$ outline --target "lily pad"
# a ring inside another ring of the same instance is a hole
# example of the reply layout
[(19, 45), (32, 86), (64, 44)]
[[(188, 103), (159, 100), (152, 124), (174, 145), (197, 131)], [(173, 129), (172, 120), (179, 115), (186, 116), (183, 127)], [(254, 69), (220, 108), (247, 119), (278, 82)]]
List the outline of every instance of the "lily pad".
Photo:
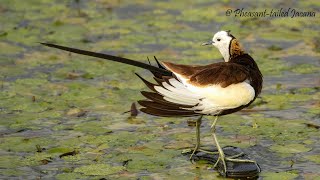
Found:
[(313, 149), (305, 146), (306, 145), (298, 144), (291, 144), (277, 145), (278, 144), (271, 146), (271, 148), (270, 149), (277, 152), (287, 154), (298, 153), (311, 151), (309, 150)]
[(87, 165), (79, 167), (74, 169), (74, 172), (81, 173), (85, 175), (102, 176), (109, 175), (121, 172), (122, 171), (125, 169), (123, 166), (111, 166), (107, 164), (93, 164), (91, 165)]
[(292, 180), (298, 177), (298, 174), (286, 172), (264, 172), (260, 175), (265, 178), (263, 179), (270, 180)]
[(318, 164), (320, 164), (320, 154), (316, 154), (314, 155), (310, 155), (304, 157), (309, 160)]
[(23, 49), (19, 47), (8, 44), (9, 43), (0, 42), (0, 54), (5, 54), (7, 55), (12, 54), (16, 54), (20, 53)]
[(79, 173), (60, 173), (62, 174), (57, 174), (59, 175), (55, 176), (56, 179), (61, 180), (67, 180), (65, 179), (71, 180), (75, 180), (83, 178), (83, 177), (84, 176)]
[[(39, 42), (47, 42), (129, 58), (148, 63), (147, 56), (154, 65), (153, 55), (161, 61), (168, 61), (180, 64), (197, 64), (201, 65), (224, 61), (220, 53), (214, 46), (201, 46), (202, 43), (211, 39), (214, 32), (221, 30), (230, 30), (233, 35), (240, 40), (245, 49), (256, 61), (264, 76), (264, 85), (261, 96), (248, 108), (234, 114), (220, 117), (217, 126), (217, 136), (222, 146), (232, 145), (246, 149), (251, 158), (259, 160), (255, 155), (260, 154), (261, 158), (270, 160), (259, 163), (265, 173), (262, 178), (314, 178), (319, 175), (317, 170), (318, 160), (317, 144), (319, 135), (319, 88), (317, 83), (319, 67), (319, 17), (292, 18), (288, 17), (260, 18), (227, 16), (226, 12), (229, 8), (234, 12), (238, 6), (247, 11), (277, 10), (278, 6), (287, 4), (278, 1), (251, 3), (244, 1), (231, 4), (229, 0), (219, 1), (202, 0), (194, 1), (171, 1), (137, 0), (133, 1), (105, 0), (86, 1), (80, 0), (63, 1), (59, 0), (1, 0), (0, 11), (0, 134), (1, 170), (0, 175), (2, 179), (53, 179), (206, 179), (219, 178), (218, 173), (206, 164), (190, 163), (188, 159), (180, 154), (183, 148), (193, 148), (195, 144), (195, 128), (187, 125), (186, 121), (195, 119), (195, 117), (179, 118), (150, 116), (141, 112), (134, 118), (128, 118), (131, 114), (122, 114), (130, 109), (132, 103), (144, 98), (139, 91), (148, 89), (133, 73), (138, 73), (147, 79), (152, 80), (151, 73), (143, 69), (101, 59), (84, 56), (42, 46)], [(214, 117), (207, 116), (203, 121), (201, 127), (201, 146), (208, 147), (214, 144), (210, 130), (210, 126)], [(317, 11), (318, 1), (293, 1), (292, 6), (301, 11)], [(295, 170), (289, 172), (285, 170), (293, 159)], [(58, 157), (64, 153), (69, 156)]]
[(22, 165), (22, 158), (18, 156), (9, 155), (11, 156), (6, 155), (2, 155), (1, 157), (0, 155), (0, 168), (4, 169), (9, 168), (14, 168), (18, 167)]

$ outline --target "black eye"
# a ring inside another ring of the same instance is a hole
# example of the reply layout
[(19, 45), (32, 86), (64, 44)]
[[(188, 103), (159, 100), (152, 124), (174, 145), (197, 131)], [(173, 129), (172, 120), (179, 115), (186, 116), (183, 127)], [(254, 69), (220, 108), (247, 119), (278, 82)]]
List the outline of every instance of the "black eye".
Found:
[(218, 41), (222, 40), (220, 39), (220, 38), (216, 40)]

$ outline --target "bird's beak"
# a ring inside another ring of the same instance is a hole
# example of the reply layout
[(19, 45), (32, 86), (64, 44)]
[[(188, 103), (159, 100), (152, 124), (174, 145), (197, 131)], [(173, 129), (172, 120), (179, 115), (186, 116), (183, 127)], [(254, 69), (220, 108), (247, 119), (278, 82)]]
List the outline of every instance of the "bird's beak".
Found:
[(202, 42), (202, 46), (209, 45), (211, 45), (215, 42), (211, 40), (212, 41), (210, 41), (203, 43)]

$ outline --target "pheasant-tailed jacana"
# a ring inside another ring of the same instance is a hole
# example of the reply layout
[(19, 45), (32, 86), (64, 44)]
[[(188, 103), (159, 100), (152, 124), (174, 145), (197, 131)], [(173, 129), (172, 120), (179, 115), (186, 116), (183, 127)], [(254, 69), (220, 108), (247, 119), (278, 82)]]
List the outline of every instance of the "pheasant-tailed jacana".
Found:
[[(211, 115), (216, 117), (211, 127), (214, 131), (218, 116), (224, 115), (236, 112), (250, 105), (261, 92), (263, 79), (260, 71), (254, 59), (243, 50), (238, 41), (229, 31), (219, 31), (213, 37), (211, 41), (201, 44), (204, 45), (212, 45), (218, 48), (224, 59), (224, 62), (215, 63), (207, 65), (184, 65), (167, 62), (160, 62), (155, 58), (158, 67), (137, 61), (105, 54), (92, 52), (63, 46), (47, 43), (40, 43), (42, 44), (51, 47), (79, 54), (96, 57), (140, 67), (148, 70), (153, 74), (156, 84), (152, 83), (146, 80), (138, 74), (136, 74), (146, 85), (152, 92), (142, 91), (142, 95), (148, 100), (137, 101), (142, 106), (141, 111), (151, 115), (168, 117), (169, 116), (200, 116), (196, 122), (197, 143), (190, 159), (198, 149), (200, 151), (200, 126), (203, 115)], [(220, 160), (224, 168), (224, 173), (227, 173), (226, 161), (239, 162), (255, 162), (250, 160), (227, 158), (217, 140), (215, 133), (212, 133), (219, 155), (216, 165)]]

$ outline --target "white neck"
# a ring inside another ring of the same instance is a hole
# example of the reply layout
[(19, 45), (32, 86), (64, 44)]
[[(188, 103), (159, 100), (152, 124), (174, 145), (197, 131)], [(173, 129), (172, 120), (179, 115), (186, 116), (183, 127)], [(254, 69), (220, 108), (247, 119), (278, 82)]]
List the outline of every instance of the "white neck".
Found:
[(223, 46), (225, 47), (220, 47), (218, 48), (223, 57), (226, 63), (227, 62), (228, 62), (230, 58), (229, 50), (228, 46)]

